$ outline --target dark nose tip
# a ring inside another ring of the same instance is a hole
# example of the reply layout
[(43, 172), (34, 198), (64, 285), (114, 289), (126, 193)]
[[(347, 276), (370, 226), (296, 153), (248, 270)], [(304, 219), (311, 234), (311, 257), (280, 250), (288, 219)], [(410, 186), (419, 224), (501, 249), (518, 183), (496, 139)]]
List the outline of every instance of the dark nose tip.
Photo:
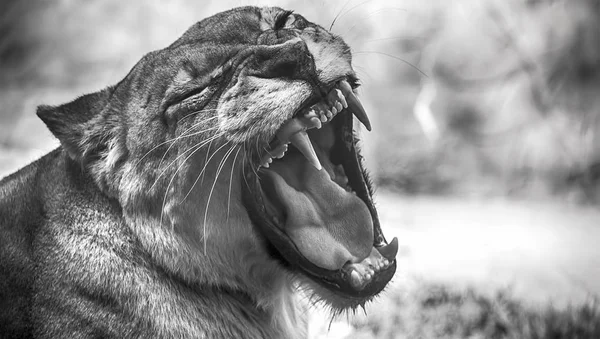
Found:
[(285, 43), (277, 46), (271, 46), (258, 52), (256, 56), (256, 71), (260, 76), (268, 78), (280, 78), (301, 79), (308, 80), (316, 75), (314, 63), (306, 45), (301, 39), (297, 41)]

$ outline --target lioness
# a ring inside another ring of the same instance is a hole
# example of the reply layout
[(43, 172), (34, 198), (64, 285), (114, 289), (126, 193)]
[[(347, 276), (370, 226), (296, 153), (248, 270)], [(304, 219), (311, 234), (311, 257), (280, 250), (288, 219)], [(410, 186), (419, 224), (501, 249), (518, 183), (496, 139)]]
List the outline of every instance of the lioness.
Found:
[(396, 270), (397, 239), (388, 244), (380, 229), (370, 187), (353, 134), (353, 115), (370, 129), (368, 118), (354, 92), (358, 80), (351, 66), (351, 51), (343, 40), (301, 16), (279, 8), (242, 7), (221, 13), (198, 22), (170, 47), (146, 55), (120, 83), (58, 107), (40, 106), (37, 113), (62, 146), (0, 182), (0, 337), (5, 338), (292, 338), (301, 337), (304, 326), (294, 293), (302, 288), (312, 301), (322, 301), (336, 312), (365, 304), (384, 288)]

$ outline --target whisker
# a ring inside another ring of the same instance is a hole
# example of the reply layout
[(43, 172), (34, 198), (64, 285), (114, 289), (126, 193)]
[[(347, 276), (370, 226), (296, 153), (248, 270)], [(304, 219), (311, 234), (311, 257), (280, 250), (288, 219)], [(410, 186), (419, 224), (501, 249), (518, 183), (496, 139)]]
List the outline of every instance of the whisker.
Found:
[(160, 167), (165, 159), (165, 158), (167, 154), (172, 148), (175, 144), (176, 142), (182, 139), (198, 135), (204, 133), (212, 131), (217, 130), (217, 128), (212, 127), (204, 130), (192, 133), (185, 135), (181, 135), (173, 139), (173, 142), (167, 149), (164, 153), (159, 162), (158, 166)]
[[(214, 151), (210, 157), (209, 157), (200, 173), (198, 174), (196, 179), (193, 184), (184, 197), (180, 203), (180, 204), (184, 202), (186, 198), (187, 198), (194, 188), (201, 176), (203, 177), (208, 164), (213, 157), (217, 154), (219, 150), (226, 146), (229, 142), (226, 142)], [(207, 154), (209, 153), (210, 147), (209, 145), (209, 151), (208, 149)], [(201, 184), (202, 186), (202, 181)]]
[(360, 80), (361, 78), (361, 83), (366, 84), (368, 83), (367, 80), (373, 80), (373, 78), (366, 68), (357, 64), (353, 65), (353, 66), (359, 76)]
[[(177, 141), (178, 141), (181, 139), (194, 136), (208, 132), (216, 130), (218, 128), (212, 128), (192, 133), (185, 136), (183, 136), (179, 137)], [(175, 144), (176, 143), (172, 143), (164, 153), (159, 162), (158, 167), (160, 167), (165, 159), (167, 154)]]
[[(165, 191), (161, 210), (160, 224), (162, 225), (163, 218), (164, 214), (164, 207), (165, 209), (167, 195), (172, 183), (179, 172), (183, 167), (188, 159), (192, 156), (199, 150), (204, 146), (202, 144), (191, 147), (188, 151), (187, 149), (183, 154), (184, 154), (189, 151), (189, 150), (194, 149), (183, 161), (182, 163), (177, 169), (171, 178), (169, 182)], [(158, 179), (155, 181), (155, 185), (157, 183)]]
[(408, 61), (393, 55), (384, 52), (374, 51), (355, 51), (357, 52), (353, 52), (353, 54), (366, 54), (370, 53), (377, 54), (389, 57), (396, 60), (400, 61), (408, 65), (412, 68), (416, 70), (424, 76), (428, 78), (429, 78), (429, 76), (419, 68), (415, 65), (409, 62)]
[(407, 11), (405, 8), (391, 7), (384, 7), (370, 12), (366, 15), (362, 16), (359, 20), (356, 20), (356, 23), (353, 25), (342, 34), (339, 35), (345, 36), (348, 41), (354, 41), (357, 36), (357, 34), (353, 34), (352, 37), (349, 37), (350, 33), (357, 27), (359, 27), (370, 18), (382, 12), (387, 13), (387, 11), (392, 10), (398, 10), (406, 12)]
[[(255, 166), (251, 166), (251, 168), (258, 180), (260, 180), (260, 178), (255, 168), (253, 167)], [(256, 140), (256, 146), (257, 154), (259, 154), (258, 137)]]
[(272, 155), (266, 147), (263, 147), (263, 149), (266, 153), (270, 155), (271, 158), (275, 157), (273, 155), (273, 153)]
[(241, 149), (241, 147), (238, 147), (238, 149), (235, 156), (234, 156), (231, 173), (230, 176), (230, 182), (228, 194), (227, 213), (227, 221), (229, 220), (230, 210), (231, 194), (233, 178), (234, 169), (235, 167), (237, 158)]
[[(206, 143), (211, 142), (220, 136), (221, 135), (217, 134), (202, 142), (191, 147), (183, 152), (178, 156), (169, 164), (163, 169), (159, 175), (155, 180), (155, 181), (148, 191), (151, 191), (157, 183), (160, 178), (164, 175), (169, 168), (170, 167), (188, 152), (194, 149), (203, 147)], [(185, 162), (188, 158), (187, 158), (183, 161)]]
[[(330, 32), (332, 28), (334, 23), (335, 23), (336, 19), (338, 19), (338, 16), (341, 18), (344, 15), (361, 6), (373, 0), (367, 0), (363, 2), (352, 7), (345, 12), (340, 14), (336, 17), (332, 23), (330, 28), (329, 30)], [(346, 6), (345, 4), (344, 7)], [(342, 9), (343, 11), (343, 8)]]
[[(147, 152), (147, 153), (136, 162), (136, 166), (148, 155), (155, 150), (161, 146), (162, 146), (170, 142), (175, 142), (183, 138), (189, 137), (194, 135), (198, 135), (196, 133), (189, 135), (185, 135), (185, 133), (194, 128), (198, 126), (192, 126), (187, 130), (182, 133), (182, 135), (173, 138), (160, 143)], [(215, 129), (219, 129), (216, 127), (211, 127), (201, 131), (202, 133)], [(164, 157), (169, 150), (170, 149), (168, 149), (163, 156), (163, 159), (161, 159), (161, 163), (164, 158)], [(208, 121), (210, 120), (206, 120), (204, 122)], [(211, 119), (213, 118), (208, 118)]]
[(174, 145), (176, 141), (189, 137), (201, 134), (210, 131), (218, 130), (218, 126), (209, 127), (203, 130), (194, 132), (195, 133), (185, 134), (188, 132), (192, 130), (201, 124), (211, 120), (212, 118), (207, 119), (209, 120), (205, 120), (201, 122), (199, 122), (193, 125), (184, 131), (180, 136), (175, 138), (176, 139), (168, 148), (163, 155), (160, 161), (158, 166), (162, 165), (162, 161), (163, 162), (166, 155)]
[[(204, 167), (205, 169), (207, 165), (209, 160), (210, 160), (209, 158), (210, 150), (212, 146), (212, 142), (211, 142), (208, 147), (208, 148), (205, 159), (204, 163)], [(202, 176), (200, 181), (200, 185), (202, 185), (204, 181), (204, 168), (203, 171), (201, 173)], [(196, 181), (198, 179), (197, 177)]]
[(250, 187), (249, 183), (247, 181), (245, 171), (245, 169), (249, 163), (251, 168), (252, 167), (250, 161), (248, 161), (246, 156), (247, 154), (246, 146), (244, 142), (243, 147), (244, 151), (244, 155), (242, 169), (242, 175), (247, 186), (248, 187)]
[(406, 41), (419, 40), (423, 40), (424, 38), (425, 37), (414, 36), (410, 37), (406, 36), (398, 36), (394, 37), (389, 37), (383, 38), (371, 39), (364, 42), (376, 42), (380, 41), (399, 40)]
[[(220, 174), (228, 158), (236, 146), (234, 144), (225, 154), (218, 167), (208, 198), (205, 211), (203, 223), (203, 232), (204, 252), (206, 256), (206, 245), (207, 241), (206, 230), (206, 222), (210, 203), (212, 195)], [(226, 142), (223, 146), (227, 144)]]
[[(187, 118), (191, 116), (195, 115), (199, 113), (208, 113), (215, 112), (218, 110), (215, 108), (211, 109), (204, 109), (191, 112), (188, 113), (181, 118), (180, 121), (182, 121)], [(209, 118), (209, 119), (216, 118), (217, 118), (216, 114), (215, 116)]]
[(329, 28), (330, 33), (335, 23), (342, 13), (342, 12), (345, 8), (350, 2), (352, 0), (348, 0), (340, 10), (338, 13), (334, 18)]

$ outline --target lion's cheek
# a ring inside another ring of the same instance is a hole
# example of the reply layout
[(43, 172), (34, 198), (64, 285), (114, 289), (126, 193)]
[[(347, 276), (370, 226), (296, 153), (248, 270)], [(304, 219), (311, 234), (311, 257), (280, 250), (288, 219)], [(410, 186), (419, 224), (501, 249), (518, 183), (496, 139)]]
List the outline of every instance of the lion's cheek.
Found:
[(224, 132), (228, 139), (234, 142), (243, 142), (257, 135), (274, 135), (275, 131), (287, 120), (292, 117), (298, 107), (312, 95), (311, 87), (303, 81), (272, 78), (268, 79), (251, 76), (243, 76), (236, 83), (222, 95), (217, 106), (220, 131)]

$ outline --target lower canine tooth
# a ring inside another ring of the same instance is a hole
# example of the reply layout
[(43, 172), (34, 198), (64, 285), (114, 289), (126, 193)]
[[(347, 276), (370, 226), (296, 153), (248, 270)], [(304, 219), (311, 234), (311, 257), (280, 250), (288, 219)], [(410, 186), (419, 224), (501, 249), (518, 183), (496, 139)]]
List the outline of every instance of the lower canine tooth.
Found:
[(306, 158), (317, 170), (321, 170), (322, 167), (313, 147), (309, 137), (305, 131), (301, 131), (296, 133), (289, 138), (291, 142)]

